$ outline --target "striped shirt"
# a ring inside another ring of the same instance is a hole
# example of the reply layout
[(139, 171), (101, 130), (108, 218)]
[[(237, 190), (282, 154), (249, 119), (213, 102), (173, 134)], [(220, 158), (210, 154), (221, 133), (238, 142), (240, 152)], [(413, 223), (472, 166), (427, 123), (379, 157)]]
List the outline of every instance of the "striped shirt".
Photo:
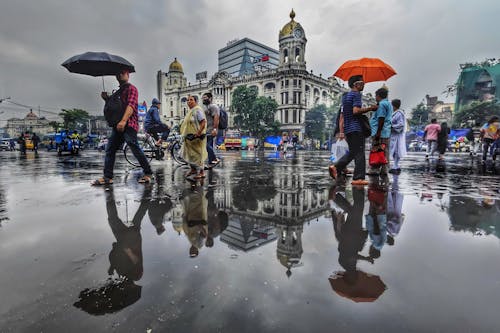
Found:
[(362, 132), (361, 125), (357, 117), (353, 113), (353, 107), (362, 107), (361, 93), (356, 91), (351, 91), (343, 95), (342, 102), (342, 110), (344, 118), (344, 133), (346, 134), (356, 132)]

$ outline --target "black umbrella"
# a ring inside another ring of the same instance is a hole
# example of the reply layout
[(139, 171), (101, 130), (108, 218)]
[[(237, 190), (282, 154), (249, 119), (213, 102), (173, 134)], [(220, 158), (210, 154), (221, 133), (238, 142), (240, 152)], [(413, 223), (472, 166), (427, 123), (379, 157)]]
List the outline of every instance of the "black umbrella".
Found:
[(104, 52), (87, 52), (82, 54), (73, 56), (61, 64), (66, 68), (73, 73), (83, 74), (93, 76), (115, 75), (122, 70), (127, 70), (130, 72), (135, 72), (134, 66), (128, 61), (122, 57)]

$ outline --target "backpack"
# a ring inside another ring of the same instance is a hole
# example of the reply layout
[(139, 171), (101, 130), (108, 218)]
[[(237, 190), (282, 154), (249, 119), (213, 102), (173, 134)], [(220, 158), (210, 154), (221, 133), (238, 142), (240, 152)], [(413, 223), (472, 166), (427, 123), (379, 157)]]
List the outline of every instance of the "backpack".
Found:
[(219, 120), (218, 129), (225, 130), (223, 129), (227, 129), (228, 125), (228, 117), (227, 113), (222, 106), (220, 107), (219, 108)]
[(125, 110), (121, 98), (121, 94), (124, 89), (128, 87), (128, 85), (124, 85), (110, 96), (105, 102), (104, 111), (103, 109), (105, 119), (107, 122), (109, 127), (114, 127), (120, 122), (123, 117)]

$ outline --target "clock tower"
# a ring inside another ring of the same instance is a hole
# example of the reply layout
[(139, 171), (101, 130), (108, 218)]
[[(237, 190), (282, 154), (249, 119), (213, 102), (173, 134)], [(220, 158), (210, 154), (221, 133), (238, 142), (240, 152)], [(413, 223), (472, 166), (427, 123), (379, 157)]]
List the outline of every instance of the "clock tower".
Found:
[(279, 69), (301, 69), (306, 70), (305, 53), (305, 49), (307, 41), (304, 31), (300, 23), (294, 21), (295, 13), (292, 8), (290, 15), (291, 21), (286, 24), (280, 31), (279, 36), (279, 48), (280, 56)]

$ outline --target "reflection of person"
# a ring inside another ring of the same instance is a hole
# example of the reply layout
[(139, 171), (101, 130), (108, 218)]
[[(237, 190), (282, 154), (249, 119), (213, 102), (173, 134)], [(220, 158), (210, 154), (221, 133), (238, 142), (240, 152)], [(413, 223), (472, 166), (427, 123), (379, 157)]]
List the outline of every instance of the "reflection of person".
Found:
[(375, 259), (380, 257), (380, 252), (387, 240), (387, 215), (386, 211), (387, 205), (387, 192), (385, 188), (377, 186), (371, 186), (368, 191), (368, 199), (370, 203), (369, 208), (369, 213), (365, 216), (366, 220), (366, 226), (371, 242), (369, 253), (371, 258)]
[(149, 200), (148, 196), (144, 194), (139, 207), (132, 221), (132, 225), (127, 227), (120, 218), (118, 214), (113, 192), (112, 190), (106, 192), (106, 206), (108, 217), (108, 222), (117, 242), (113, 242), (109, 257), (110, 265), (108, 271), (110, 276), (117, 272), (119, 279), (109, 279), (101, 286), (93, 288), (87, 288), (80, 292), (78, 301), (74, 303), (74, 306), (94, 315), (103, 315), (107, 313), (114, 313), (134, 303), (140, 299), (142, 287), (134, 283), (141, 279), (143, 274), (143, 266), (142, 239), (140, 231), (142, 220), (148, 208)]
[(136, 281), (142, 277), (143, 271), (142, 240), (140, 231), (142, 220), (149, 206), (149, 198), (147, 194), (143, 196), (139, 207), (132, 220), (131, 226), (127, 227), (119, 217), (114, 197), (113, 191), (106, 191), (106, 207), (108, 215), (108, 221), (116, 240), (113, 244), (112, 249), (109, 255), (110, 265), (108, 272), (111, 276), (116, 271), (120, 276), (124, 276), (131, 280)]
[(387, 243), (390, 245), (394, 245), (394, 237), (399, 233), (404, 220), (404, 214), (402, 214), (402, 208), (404, 195), (399, 191), (398, 180), (398, 176), (394, 175), (392, 184), (392, 188), (387, 197), (387, 230), (388, 234), (387, 239)]
[(171, 200), (165, 196), (163, 192), (164, 180), (163, 169), (159, 169), (155, 174), (155, 178), (157, 181), (157, 191), (153, 196), (148, 186), (145, 190), (145, 195), (150, 197), (150, 201), (148, 211), (148, 215), (151, 223), (155, 228), (158, 235), (160, 235), (165, 232), (164, 221), (165, 214), (170, 211), (173, 205)]
[(367, 238), (367, 232), (362, 229), (362, 221), (364, 206), (364, 198), (365, 192), (364, 188), (357, 187), (353, 187), (352, 191), (353, 199), (352, 206), (341, 193), (337, 193), (337, 188), (333, 187), (330, 191), (330, 203), (332, 210), (332, 217), (334, 225), (335, 236), (338, 241), (339, 263), (346, 271), (345, 275), (347, 279), (355, 279), (357, 272), (356, 268), (358, 260), (364, 260), (372, 262), (370, 258), (358, 254), (362, 251)]
[(205, 244), (208, 247), (212, 247), (214, 243), (214, 239), (220, 235), (228, 226), (228, 216), (226, 212), (219, 210), (215, 203), (214, 194), (213, 189), (209, 189), (206, 194), (207, 202), (207, 211), (208, 233), (207, 238)]
[(205, 115), (201, 107), (198, 105), (196, 96), (189, 96), (187, 102), (188, 106), (190, 109), (187, 113), (181, 125), (180, 133), (185, 139), (183, 147), (183, 157), (190, 165), (191, 169), (186, 176), (194, 176), (194, 178), (201, 178), (205, 177), (204, 171), (204, 162), (207, 157), (206, 143), (206, 139), (205, 135), (206, 131), (206, 120)]
[(350, 77), (348, 83), (351, 90), (342, 97), (342, 112), (339, 119), (339, 139), (346, 139), (349, 147), (349, 153), (344, 155), (336, 164), (329, 167), (330, 176), (335, 179), (339, 180), (344, 176), (343, 173), (349, 163), (354, 160), (355, 164), (352, 185), (367, 185), (368, 181), (364, 179), (366, 174), (365, 145), (365, 138), (362, 132), (361, 122), (357, 116), (367, 112), (376, 110), (376, 106), (362, 108), (362, 104), (361, 93), (364, 88), (364, 84), (362, 76), (359, 75)]
[[(162, 122), (160, 116), (159, 111), (161, 104), (157, 98), (153, 98), (152, 102), (152, 106), (150, 108), (147, 112), (145, 117), (144, 124), (145, 131), (151, 135), (156, 140), (156, 145), (161, 146), (162, 141), (166, 141), (169, 135), (170, 129), (167, 125)], [(158, 137), (158, 133), (162, 133), (161, 138)]]
[[(94, 181), (91, 185), (105, 185), (113, 183), (113, 172), (115, 161), (116, 153), (122, 146), (125, 141), (129, 147), (133, 154), (139, 162), (145, 174), (139, 179), (139, 183), (149, 183), (151, 180), (152, 170), (143, 152), (139, 146), (137, 138), (137, 133), (139, 129), (137, 105), (138, 103), (138, 91), (136, 87), (129, 83), (129, 71), (122, 69), (116, 76), (122, 90), (121, 97), (122, 107), (125, 109), (121, 121), (113, 128), (106, 147), (106, 153), (104, 167), (103, 177)], [(110, 97), (105, 91), (100, 95), (106, 102)]]
[(202, 187), (194, 187), (194, 188), (187, 190), (182, 201), (184, 211), (183, 214), (183, 229), (191, 245), (189, 252), (190, 257), (197, 257), (207, 238), (208, 234), (208, 229), (207, 222), (208, 218), (207, 213), (207, 198), (206, 198)]
[(401, 159), (405, 157), (407, 152), (406, 147), (406, 135), (405, 131), (406, 123), (406, 116), (403, 110), (400, 109), (401, 103), (400, 99), (395, 99), (391, 102), (394, 111), (392, 117), (391, 123), (390, 146), (390, 157), (393, 161), (393, 165), (389, 172), (390, 173), (399, 174), (401, 170), (399, 163)]

